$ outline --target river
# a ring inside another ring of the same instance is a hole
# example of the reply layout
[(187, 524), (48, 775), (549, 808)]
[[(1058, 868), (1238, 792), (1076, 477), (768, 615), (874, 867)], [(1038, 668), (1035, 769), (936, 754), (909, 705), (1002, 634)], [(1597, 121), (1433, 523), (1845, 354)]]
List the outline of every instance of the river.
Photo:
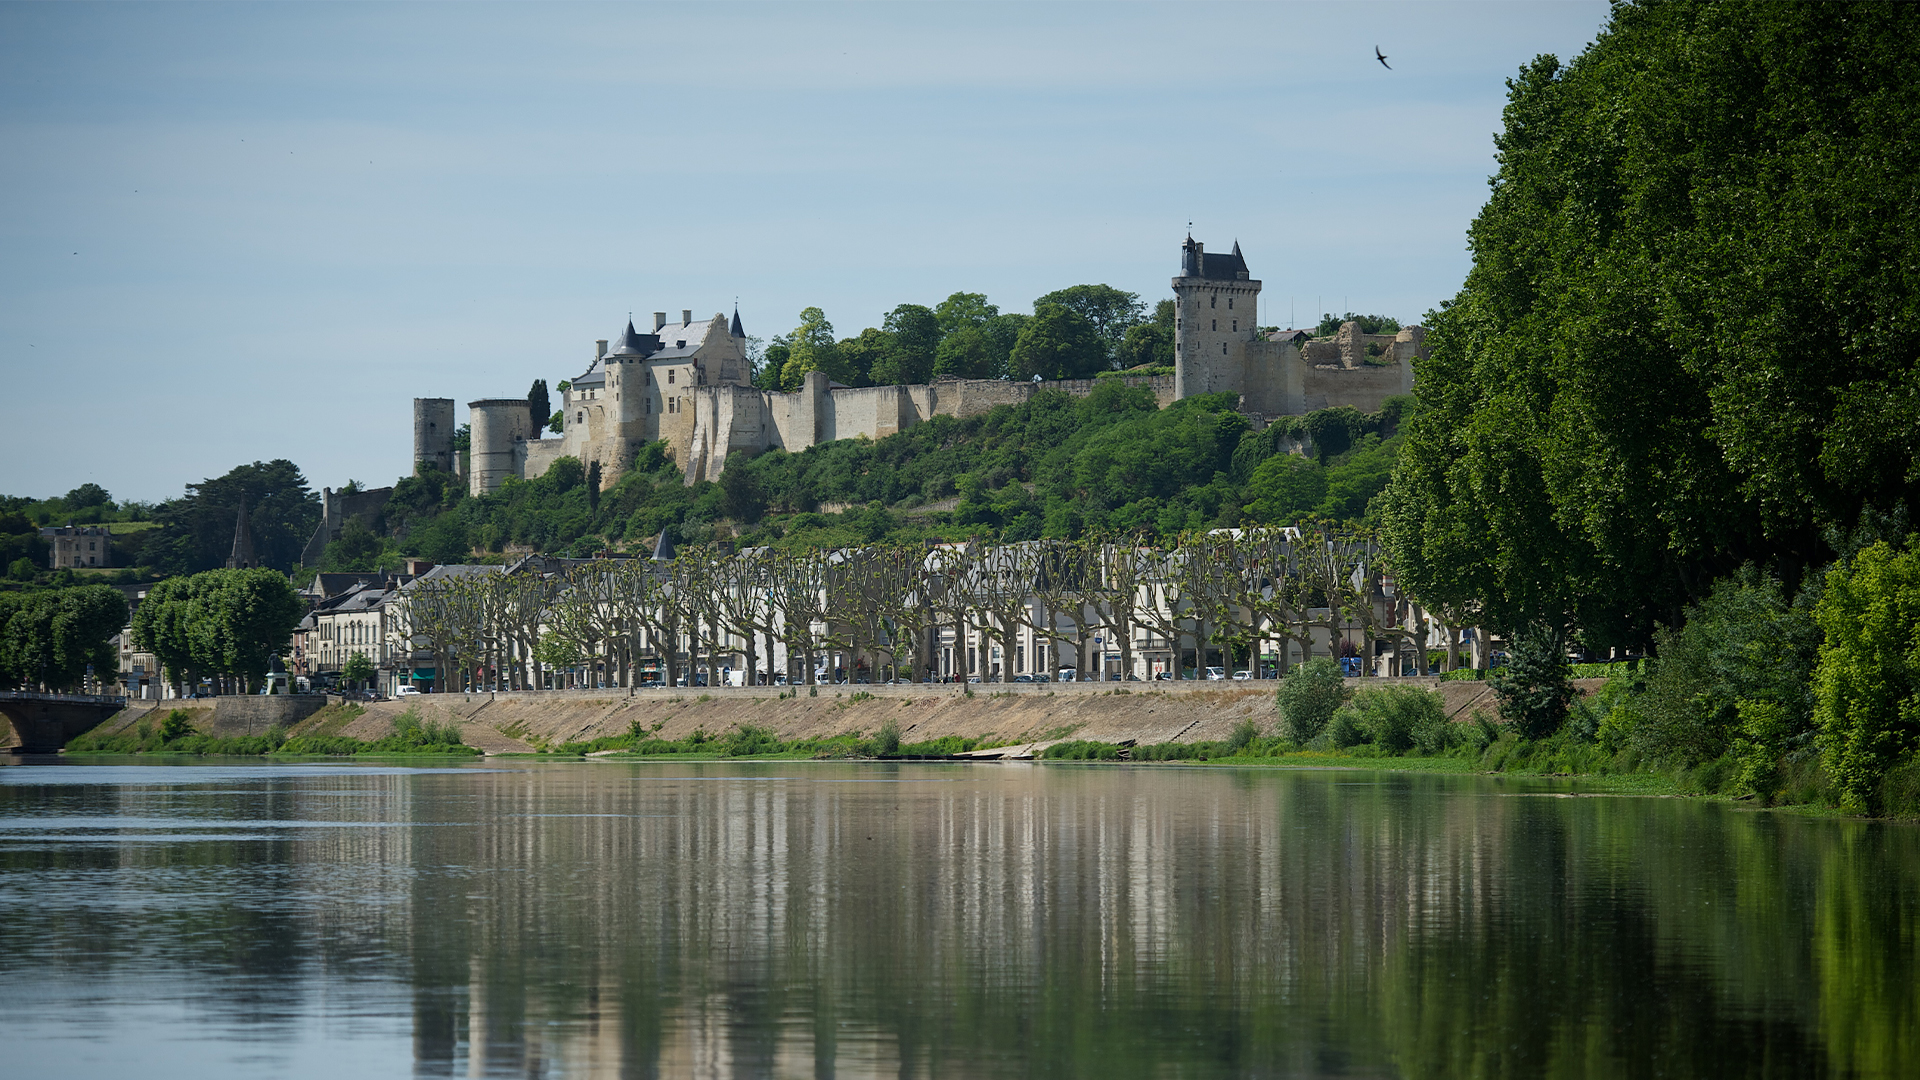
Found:
[(267, 764), (50, 764), (0, 768), (0, 1011), (10, 1031), (0, 1076), (168, 1078), (457, 1076), (688, 1077), (1920, 1076), (1920, 827), (1755, 812), (1720, 802), (1581, 794), (1564, 782), (1396, 773), (1190, 767), (829, 763), (493, 763), (444, 768)]

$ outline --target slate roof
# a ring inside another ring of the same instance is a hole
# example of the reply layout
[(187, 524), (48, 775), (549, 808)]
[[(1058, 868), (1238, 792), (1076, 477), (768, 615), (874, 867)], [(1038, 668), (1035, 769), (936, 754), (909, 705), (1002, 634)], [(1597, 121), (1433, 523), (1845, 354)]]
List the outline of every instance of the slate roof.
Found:
[(1183, 259), (1182, 276), (1208, 280), (1231, 281), (1242, 280), (1251, 276), (1236, 240), (1231, 254), (1205, 253), (1203, 245), (1196, 243), (1190, 236), (1183, 246)]

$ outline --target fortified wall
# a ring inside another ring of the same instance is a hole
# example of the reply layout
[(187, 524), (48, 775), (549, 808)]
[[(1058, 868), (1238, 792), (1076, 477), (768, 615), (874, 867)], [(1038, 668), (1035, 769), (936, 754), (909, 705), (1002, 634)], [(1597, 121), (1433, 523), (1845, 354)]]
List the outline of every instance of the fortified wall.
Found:
[[(590, 367), (562, 391), (563, 434), (543, 438), (544, 422), (532, 416), (524, 399), (483, 399), (470, 402), (470, 491), (478, 496), (511, 479), (542, 476), (562, 455), (600, 466), (601, 484), (612, 486), (646, 443), (664, 440), (688, 483), (719, 479), (729, 453), (777, 448), (797, 452), (824, 442), (861, 437), (880, 439), (938, 416), (967, 417), (1027, 401), (1044, 388), (1085, 396), (1096, 381), (1022, 382), (1007, 380), (940, 380), (931, 384), (855, 388), (836, 385), (816, 371), (793, 393), (752, 387), (739, 312), (696, 323), (689, 309), (677, 325), (656, 311), (651, 333), (638, 333), (631, 320), (617, 341), (597, 340)], [(1237, 242), (1230, 255), (1210, 254), (1189, 236), (1183, 248), (1181, 273), (1172, 281), (1177, 302), (1173, 377), (1126, 377), (1124, 382), (1151, 388), (1162, 406), (1201, 393), (1233, 392), (1240, 396), (1240, 409), (1262, 426), (1272, 418), (1342, 405), (1373, 413), (1389, 397), (1413, 392), (1413, 359), (1426, 356), (1423, 328), (1409, 327), (1394, 335), (1366, 335), (1350, 322), (1329, 342), (1295, 331), (1263, 334), (1258, 327), (1259, 281), (1251, 278)], [(450, 399), (415, 399), (415, 460), (457, 470)]]

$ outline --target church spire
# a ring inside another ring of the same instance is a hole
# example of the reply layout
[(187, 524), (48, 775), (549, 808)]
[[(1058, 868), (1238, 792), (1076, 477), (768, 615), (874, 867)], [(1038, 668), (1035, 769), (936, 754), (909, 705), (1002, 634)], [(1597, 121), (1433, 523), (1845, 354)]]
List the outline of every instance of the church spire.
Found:
[(730, 328), (731, 337), (742, 338), (746, 337), (740, 317), (737, 304), (736, 302)]
[(227, 568), (234, 569), (252, 568), (257, 565), (250, 528), (249, 515), (247, 511), (246, 498), (243, 492), (240, 500), (232, 549), (226, 564)]

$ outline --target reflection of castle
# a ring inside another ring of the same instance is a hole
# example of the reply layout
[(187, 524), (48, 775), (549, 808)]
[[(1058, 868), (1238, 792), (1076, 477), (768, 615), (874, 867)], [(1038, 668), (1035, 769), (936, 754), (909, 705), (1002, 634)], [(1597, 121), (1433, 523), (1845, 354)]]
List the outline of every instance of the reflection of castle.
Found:
[[(754, 388), (739, 313), (696, 323), (688, 309), (677, 326), (655, 312), (653, 332), (640, 334), (630, 321), (617, 342), (597, 341), (593, 363), (562, 392), (563, 435), (558, 439), (541, 438), (544, 421), (533, 416), (524, 398), (470, 401), (471, 459), (466, 471), (473, 494), (495, 490), (507, 477), (538, 477), (562, 455), (601, 465), (602, 485), (612, 485), (641, 445), (663, 439), (689, 482), (718, 479), (729, 452), (780, 448), (795, 452), (823, 442), (859, 437), (882, 438), (938, 415), (965, 417), (1026, 400), (1043, 387), (1088, 394), (1093, 380), (1029, 384), (1004, 380), (940, 380), (930, 385), (840, 386), (814, 371), (794, 393)], [(1178, 303), (1174, 378), (1129, 377), (1128, 382), (1152, 388), (1162, 404), (1201, 393), (1235, 392), (1255, 422), (1341, 404), (1375, 412), (1387, 397), (1412, 392), (1412, 358), (1424, 353), (1422, 328), (1410, 326), (1395, 336), (1362, 334), (1349, 322), (1334, 341), (1313, 341), (1297, 331), (1262, 336), (1257, 325), (1260, 282), (1251, 278), (1237, 243), (1231, 255), (1208, 255), (1190, 236), (1184, 245), (1181, 275), (1172, 280)], [(453, 449), (453, 400), (415, 399), (415, 461), (459, 469)]]

